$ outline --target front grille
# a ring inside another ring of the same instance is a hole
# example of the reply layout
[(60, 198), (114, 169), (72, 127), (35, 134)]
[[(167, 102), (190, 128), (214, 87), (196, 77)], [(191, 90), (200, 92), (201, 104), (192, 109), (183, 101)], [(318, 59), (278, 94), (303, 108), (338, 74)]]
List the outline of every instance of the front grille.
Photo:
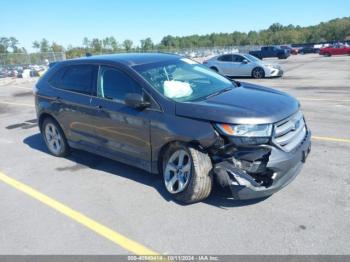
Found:
[(278, 145), (282, 149), (287, 152), (289, 152), (296, 148), (304, 139), (307, 133), (307, 130), (302, 112), (298, 111), (297, 113), (287, 119), (280, 122), (274, 125), (274, 135), (273, 139), (274, 143)]

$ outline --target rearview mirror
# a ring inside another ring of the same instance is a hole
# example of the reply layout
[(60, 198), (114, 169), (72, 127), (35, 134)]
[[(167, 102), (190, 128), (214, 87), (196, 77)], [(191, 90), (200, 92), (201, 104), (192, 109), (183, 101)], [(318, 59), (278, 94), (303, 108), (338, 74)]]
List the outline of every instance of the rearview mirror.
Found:
[(141, 94), (135, 93), (127, 93), (124, 100), (125, 102), (125, 104), (133, 108), (138, 109), (143, 109), (148, 107), (151, 105), (150, 102), (144, 100), (144, 98)]
[(248, 62), (247, 58), (246, 60), (245, 58), (242, 62), (243, 64), (247, 64)]

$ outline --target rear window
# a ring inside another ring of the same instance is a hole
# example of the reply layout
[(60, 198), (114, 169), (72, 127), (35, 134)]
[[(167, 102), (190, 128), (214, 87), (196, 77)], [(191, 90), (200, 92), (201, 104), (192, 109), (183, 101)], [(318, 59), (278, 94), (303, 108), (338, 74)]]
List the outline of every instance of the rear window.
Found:
[(219, 61), (228, 62), (232, 62), (232, 55), (223, 55), (219, 57), (218, 60)]
[(71, 66), (67, 66), (60, 69), (50, 80), (50, 84), (57, 88), (71, 91), (83, 94), (88, 94), (88, 95), (92, 94), (93, 84), (93, 80), (97, 71), (97, 67), (92, 65), (75, 65)]

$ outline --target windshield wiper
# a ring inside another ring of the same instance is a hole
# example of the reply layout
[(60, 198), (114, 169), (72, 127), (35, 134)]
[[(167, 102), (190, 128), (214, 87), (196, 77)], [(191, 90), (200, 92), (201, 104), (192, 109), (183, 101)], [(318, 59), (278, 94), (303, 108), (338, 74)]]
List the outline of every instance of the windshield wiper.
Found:
[(232, 87), (227, 87), (229, 88), (225, 88), (213, 93), (208, 95), (207, 97), (206, 95), (206, 98), (210, 98), (211, 97), (216, 96), (225, 92), (229, 91), (233, 89)]

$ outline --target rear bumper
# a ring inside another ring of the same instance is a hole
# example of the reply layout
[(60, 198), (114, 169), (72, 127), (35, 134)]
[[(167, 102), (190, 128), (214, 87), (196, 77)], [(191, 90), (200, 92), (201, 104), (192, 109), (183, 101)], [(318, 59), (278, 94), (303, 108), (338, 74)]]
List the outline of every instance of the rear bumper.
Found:
[(268, 186), (262, 185), (260, 181), (235, 165), (231, 162), (227, 160), (216, 164), (214, 168), (214, 171), (219, 182), (223, 186), (228, 186), (231, 190), (232, 194), (235, 199), (250, 199), (266, 197), (280, 190), (293, 181), (300, 172), (311, 149), (311, 132), (309, 131), (303, 142), (292, 152), (285, 152), (275, 147), (271, 147), (270, 153), (266, 167), (270, 175), (269, 179), (270, 183)]

